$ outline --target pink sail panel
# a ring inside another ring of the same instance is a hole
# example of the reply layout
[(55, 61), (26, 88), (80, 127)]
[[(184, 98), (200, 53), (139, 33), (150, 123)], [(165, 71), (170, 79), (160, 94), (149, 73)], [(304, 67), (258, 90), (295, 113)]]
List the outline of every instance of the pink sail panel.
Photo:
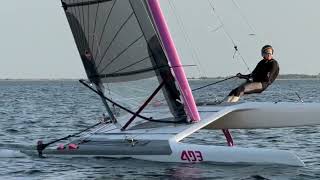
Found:
[(159, 32), (160, 37), (162, 41), (170, 63), (172, 67), (175, 77), (179, 85), (185, 105), (186, 105), (187, 112), (192, 121), (198, 121), (200, 120), (200, 116), (197, 109), (193, 95), (188, 82), (183, 68), (177, 51), (174, 44), (173, 39), (172, 39), (166, 22), (164, 16), (160, 7), (160, 4), (158, 0), (148, 0), (149, 7), (150, 9), (156, 25)]

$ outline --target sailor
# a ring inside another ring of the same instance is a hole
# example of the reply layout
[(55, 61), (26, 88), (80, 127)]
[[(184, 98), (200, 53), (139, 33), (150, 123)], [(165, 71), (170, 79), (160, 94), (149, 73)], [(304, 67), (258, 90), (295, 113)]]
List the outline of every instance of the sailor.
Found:
[(257, 65), (251, 74), (244, 75), (240, 73), (236, 75), (238, 78), (247, 79), (247, 82), (244, 83), (230, 92), (228, 96), (228, 102), (237, 102), (242, 94), (260, 93), (262, 92), (275, 80), (279, 73), (279, 67), (278, 63), (273, 57), (274, 50), (272, 46), (270, 45), (264, 45), (261, 50), (261, 54), (263, 58)]

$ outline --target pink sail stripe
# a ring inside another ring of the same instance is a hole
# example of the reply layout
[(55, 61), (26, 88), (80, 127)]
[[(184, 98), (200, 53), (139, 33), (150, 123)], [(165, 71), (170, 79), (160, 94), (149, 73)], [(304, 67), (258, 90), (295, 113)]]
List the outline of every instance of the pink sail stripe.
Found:
[(176, 79), (179, 85), (182, 95), (184, 103), (185, 103), (187, 112), (192, 121), (196, 122), (200, 120), (200, 116), (197, 109), (193, 95), (188, 82), (183, 68), (178, 54), (173, 41), (170, 34), (169, 29), (165, 20), (164, 16), (160, 7), (160, 4), (158, 0), (148, 0), (149, 7), (150, 9), (158, 30), (170, 63), (173, 68), (172, 68)]

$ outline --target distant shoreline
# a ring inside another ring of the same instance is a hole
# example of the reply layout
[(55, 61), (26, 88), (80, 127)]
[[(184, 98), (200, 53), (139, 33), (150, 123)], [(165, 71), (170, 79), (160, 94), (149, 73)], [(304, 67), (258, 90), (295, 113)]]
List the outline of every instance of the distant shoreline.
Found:
[(36, 79), (32, 78), (28, 79), (29, 78), (23, 79), (14, 79), (9, 78), (5, 79), (0, 79), (0, 81), (78, 81), (78, 80), (83, 78), (75, 79), (62, 79), (64, 78), (58, 79), (50, 79), (52, 78), (48, 79), (50, 78), (46, 79)]
[[(298, 74), (280, 74), (277, 78), (277, 80), (320, 80), (320, 74), (318, 75), (314, 75)], [(209, 79), (216, 80), (220, 80), (225, 79), (230, 77), (232, 76), (228, 76), (226, 77), (207, 77), (193, 78), (189, 78), (187, 79), (194, 80), (207, 80), (205, 79), (211, 80)]]
[[(320, 80), (320, 73), (319, 75), (315, 75), (297, 74), (284, 74), (278, 76), (277, 80)], [(0, 77), (0, 81), (77, 81), (80, 79), (84, 79), (82, 78), (59, 78), (56, 79), (52, 78), (41, 78), (37, 79), (33, 78), (18, 79), (10, 78), (5, 78), (1, 79)], [(220, 80), (228, 78), (229, 76), (227, 77), (208, 77), (192, 78), (188, 78), (188, 80)]]

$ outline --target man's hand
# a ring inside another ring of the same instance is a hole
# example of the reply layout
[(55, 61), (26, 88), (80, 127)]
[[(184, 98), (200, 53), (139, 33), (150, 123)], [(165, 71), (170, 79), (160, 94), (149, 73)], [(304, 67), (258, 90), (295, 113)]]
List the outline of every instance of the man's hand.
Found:
[(236, 76), (236, 77), (241, 78), (242, 78), (243, 75), (241, 73), (237, 73)]
[(240, 73), (237, 73), (236, 76), (237, 77), (241, 79), (248, 79), (246, 80), (250, 79), (250, 75), (244, 75)]

